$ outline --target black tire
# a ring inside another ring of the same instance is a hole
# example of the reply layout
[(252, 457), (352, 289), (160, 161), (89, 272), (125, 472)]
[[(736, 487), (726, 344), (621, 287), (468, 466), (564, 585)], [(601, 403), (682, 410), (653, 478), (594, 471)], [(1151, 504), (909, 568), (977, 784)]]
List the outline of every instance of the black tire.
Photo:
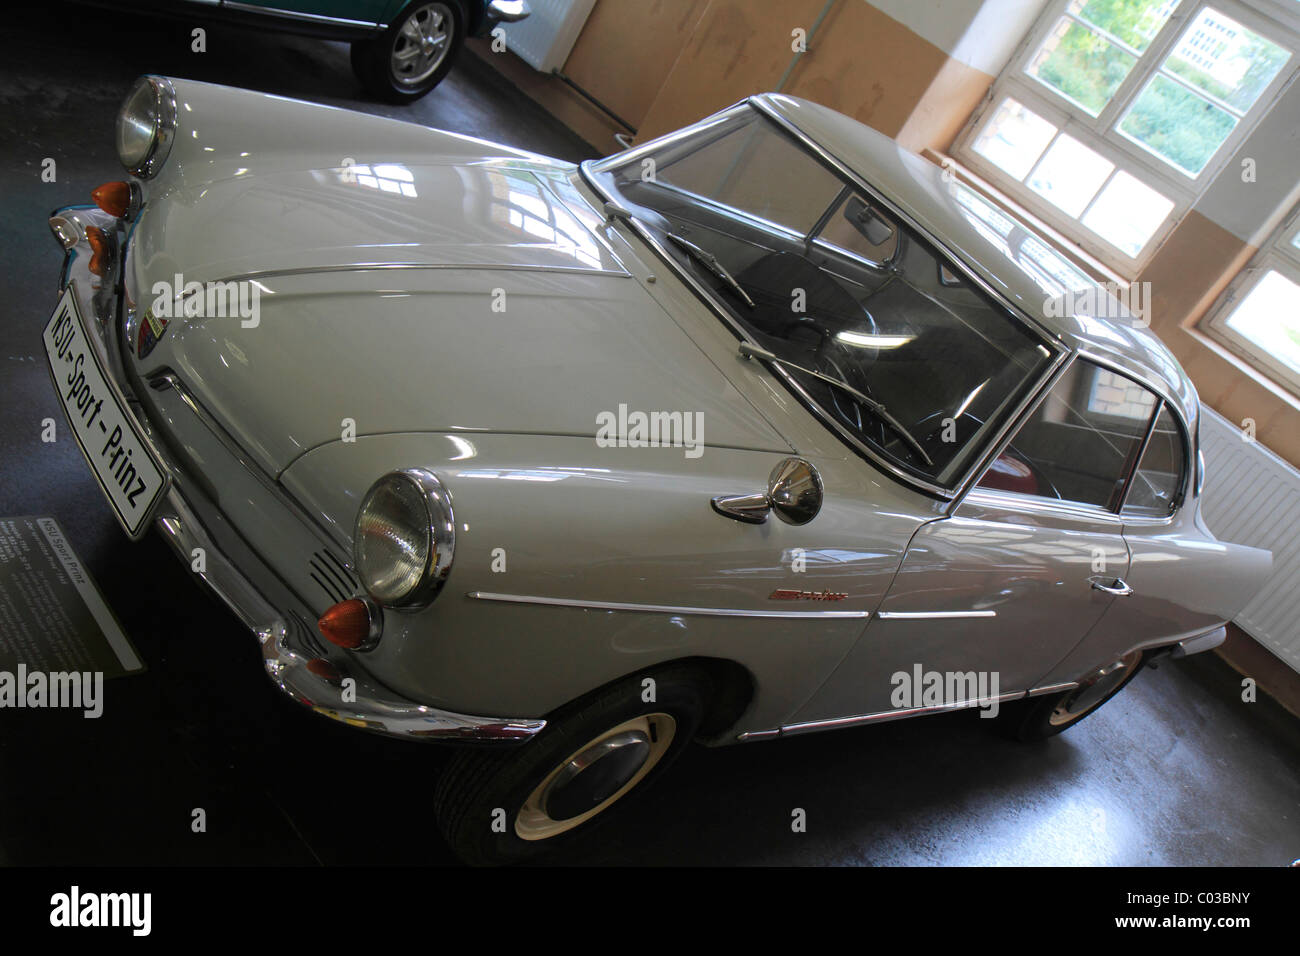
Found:
[[(537, 738), (510, 750), (465, 749), (456, 754), (443, 772), (434, 793), (433, 809), (443, 835), (458, 858), (472, 865), (509, 864), (572, 846), (617, 812), (621, 812), (655, 783), (690, 743), (699, 726), (712, 688), (707, 674), (692, 665), (676, 664), (619, 681), (557, 711)], [(567, 766), (570, 760), (603, 735), (633, 720), (647, 719), (659, 722), (666, 713), (674, 723), (670, 742), (642, 778), (597, 806), (593, 816), (581, 823), (549, 822), (574, 827), (550, 836), (525, 839), (521, 834), (521, 813), (546, 781)], [(655, 680), (655, 702), (642, 702), (644, 678)]]
[[(466, 35), (467, 21), (463, 6), (456, 0), (412, 0), (398, 15), (388, 29), (378, 37), (353, 42), (351, 48), (351, 63), (355, 74), (365, 90), (373, 96), (392, 103), (406, 104), (423, 97), (447, 75), (461, 51)], [(403, 29), (409, 21), (431, 6), (450, 15), (448, 47), (432, 73), (416, 82), (408, 82), (398, 75), (393, 66), (393, 55), (399, 43), (410, 43), (403, 39)]]
[(1001, 731), (1013, 739), (1023, 742), (1041, 741), (1061, 733), (1077, 724), (1098, 709), (1127, 686), (1142, 670), (1145, 657), (1141, 652), (1134, 652), (1117, 662), (1127, 668), (1121, 679), (1080, 712), (1071, 714), (1068, 710), (1074, 701), (1082, 699), (1095, 682), (1087, 682), (1077, 688), (1054, 694), (1014, 702), (1004, 706), (997, 719)]

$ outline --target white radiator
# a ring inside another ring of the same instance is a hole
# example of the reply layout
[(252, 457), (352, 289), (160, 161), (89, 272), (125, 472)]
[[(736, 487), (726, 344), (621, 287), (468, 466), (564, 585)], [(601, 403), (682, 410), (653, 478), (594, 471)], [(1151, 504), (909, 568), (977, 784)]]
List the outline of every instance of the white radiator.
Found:
[(503, 24), (508, 48), (538, 70), (548, 74), (564, 65), (597, 0), (528, 0), (531, 13), (526, 19), (510, 24)]
[(1202, 503), (1203, 519), (1216, 537), (1273, 551), (1273, 573), (1265, 586), (1235, 619), (1235, 623), (1300, 673), (1300, 532), (1300, 472), (1259, 443), (1243, 441), (1241, 429), (1202, 404), (1200, 434), (1207, 474)]

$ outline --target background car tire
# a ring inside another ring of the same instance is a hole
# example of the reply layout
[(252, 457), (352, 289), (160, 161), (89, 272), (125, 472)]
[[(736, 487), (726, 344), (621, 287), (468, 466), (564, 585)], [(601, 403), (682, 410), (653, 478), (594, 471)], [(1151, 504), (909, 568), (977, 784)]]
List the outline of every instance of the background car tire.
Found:
[[(403, 104), (419, 99), (435, 87), (451, 69), (464, 44), (467, 22), (464, 10), (456, 0), (413, 0), (401, 12), (383, 34), (372, 39), (352, 42), (351, 61), (354, 72), (366, 91), (388, 102)], [(428, 59), (429, 54), (414, 53), (406, 62), (413, 74), (402, 76), (394, 61), (404, 52), (414, 50), (419, 44), (412, 37), (421, 27), (437, 36), (446, 34), (446, 43), (435, 63)], [(442, 23), (438, 29), (430, 31), (432, 13)]]
[[(561, 709), (548, 719), (548, 725), (533, 741), (507, 750), (466, 749), (458, 752), (442, 773), (435, 791), (433, 805), (441, 832), (456, 855), (471, 865), (496, 865), (516, 862), (574, 844), (651, 787), (694, 738), (711, 692), (711, 683), (705, 671), (680, 663), (625, 679)], [(661, 727), (665, 716), (672, 721), (671, 739), (641, 778), (600, 805), (594, 815), (568, 829), (550, 836), (526, 838), (525, 809), (541, 790), (580, 753), (587, 753), (590, 744), (613, 730), (648, 718), (651, 714)], [(642, 701), (645, 677), (654, 679), (654, 702)]]
[(1002, 731), (1011, 738), (1023, 742), (1030, 742), (1048, 739), (1079, 723), (1118, 693), (1141, 672), (1145, 658), (1142, 652), (1136, 650), (1115, 663), (1121, 665), (1123, 669), (1097, 699), (1071, 713), (1070, 705), (1081, 700), (1092, 684), (1059, 693), (1018, 701), (1003, 706), (997, 720)]

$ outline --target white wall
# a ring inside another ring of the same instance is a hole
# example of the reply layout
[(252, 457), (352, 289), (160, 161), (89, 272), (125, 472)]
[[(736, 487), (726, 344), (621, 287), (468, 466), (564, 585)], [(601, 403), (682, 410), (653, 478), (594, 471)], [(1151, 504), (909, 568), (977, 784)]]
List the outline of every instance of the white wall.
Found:
[(1027, 31), (1049, 0), (859, 0), (871, 4), (938, 47), (954, 59), (991, 75), (998, 75)]
[[(1284, 215), (1296, 201), (1300, 188), (1300, 82), (1293, 81), (1242, 145), (1195, 207), (1197, 211), (1246, 242), (1258, 244), (1280, 216)], [(1244, 159), (1254, 160), (1254, 182), (1243, 181), (1243, 164)]]

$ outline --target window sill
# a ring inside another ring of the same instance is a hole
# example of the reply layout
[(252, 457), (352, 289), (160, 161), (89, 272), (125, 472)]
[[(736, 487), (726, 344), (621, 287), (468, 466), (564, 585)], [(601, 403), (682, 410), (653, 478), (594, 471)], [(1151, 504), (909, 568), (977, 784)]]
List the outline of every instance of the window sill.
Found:
[(1256, 366), (1225, 342), (1195, 326), (1185, 326), (1180, 330), (1187, 334), (1200, 346), (1209, 350), (1232, 365), (1236, 370), (1256, 384), (1266, 389), (1276, 397), (1289, 405), (1294, 410), (1300, 413), (1300, 396), (1293, 392), (1266, 372)]
[(1046, 223), (950, 155), (931, 149), (922, 151), (923, 157), (942, 168), (950, 168), (959, 179), (1008, 213), (1032, 228), (1059, 253), (1097, 282), (1127, 289), (1133, 278), (1123, 276), (1089, 254), (1067, 236)]

